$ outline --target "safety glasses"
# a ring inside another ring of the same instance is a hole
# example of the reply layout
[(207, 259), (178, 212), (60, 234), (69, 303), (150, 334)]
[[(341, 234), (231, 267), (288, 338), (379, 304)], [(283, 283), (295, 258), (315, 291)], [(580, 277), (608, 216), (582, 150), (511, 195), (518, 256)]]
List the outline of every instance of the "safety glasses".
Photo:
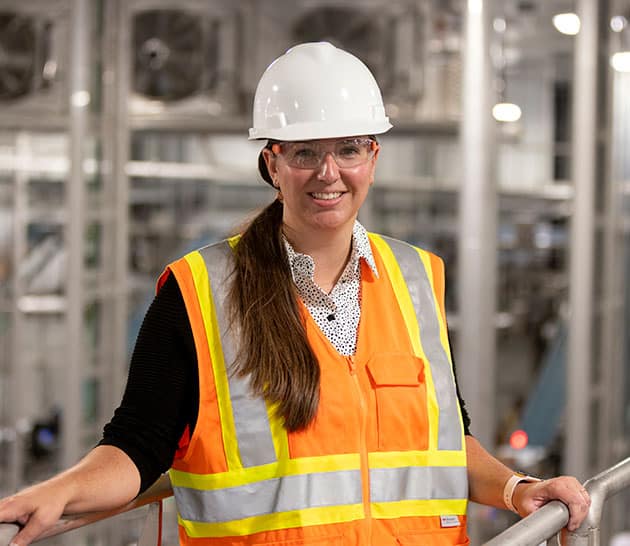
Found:
[(347, 138), (336, 140), (319, 140), (299, 142), (285, 142), (272, 144), (271, 149), (274, 154), (282, 156), (289, 166), (300, 169), (314, 169), (318, 167), (329, 152), (332, 156), (339, 168), (353, 168), (365, 163), (373, 158), (379, 146), (377, 142), (370, 138), (360, 137), (358, 138)]

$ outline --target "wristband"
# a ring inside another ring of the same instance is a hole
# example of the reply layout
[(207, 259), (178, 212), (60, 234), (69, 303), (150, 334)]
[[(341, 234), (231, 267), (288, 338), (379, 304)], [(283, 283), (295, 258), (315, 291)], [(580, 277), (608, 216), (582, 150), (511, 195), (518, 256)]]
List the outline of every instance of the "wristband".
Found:
[(520, 473), (514, 473), (507, 481), (504, 487), (503, 494), (503, 500), (506, 507), (513, 512), (518, 514), (517, 510), (514, 506), (512, 501), (515, 489), (518, 484), (524, 482), (538, 482), (543, 481), (539, 478), (538, 478)]

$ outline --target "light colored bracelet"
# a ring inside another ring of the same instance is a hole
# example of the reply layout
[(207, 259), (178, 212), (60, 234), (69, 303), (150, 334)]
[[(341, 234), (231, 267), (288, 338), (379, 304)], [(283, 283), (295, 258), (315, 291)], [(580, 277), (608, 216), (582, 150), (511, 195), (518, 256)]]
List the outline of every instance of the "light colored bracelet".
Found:
[(513, 503), (513, 495), (516, 487), (519, 483), (526, 482), (538, 482), (542, 481), (542, 479), (520, 473), (514, 473), (507, 481), (504, 487), (503, 496), (504, 503), (507, 508), (513, 512), (519, 514)]

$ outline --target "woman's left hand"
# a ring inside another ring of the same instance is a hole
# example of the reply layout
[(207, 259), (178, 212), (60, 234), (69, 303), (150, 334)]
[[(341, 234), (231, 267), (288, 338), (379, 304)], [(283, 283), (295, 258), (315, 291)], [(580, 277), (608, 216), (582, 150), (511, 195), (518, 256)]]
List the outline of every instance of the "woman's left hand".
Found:
[(513, 497), (513, 504), (521, 516), (525, 517), (547, 503), (553, 500), (558, 500), (564, 503), (569, 508), (570, 518), (566, 528), (571, 532), (578, 528), (587, 515), (591, 502), (589, 494), (579, 481), (573, 477), (562, 476), (538, 482), (522, 482), (516, 486)]

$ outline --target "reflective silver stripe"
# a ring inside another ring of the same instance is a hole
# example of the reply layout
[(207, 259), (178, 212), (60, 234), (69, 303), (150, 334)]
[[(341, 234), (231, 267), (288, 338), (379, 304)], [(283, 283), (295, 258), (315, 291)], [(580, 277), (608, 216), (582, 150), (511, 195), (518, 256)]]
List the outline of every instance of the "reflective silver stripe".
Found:
[(232, 251), (228, 242), (224, 241), (220, 243), (202, 248), (199, 252), (203, 259), (208, 273), (220, 335), (225, 364), (228, 372), (228, 380), (231, 403), (240, 457), (243, 467), (249, 467), (271, 463), (277, 461), (265, 401), (261, 398), (251, 396), (249, 378), (236, 376), (230, 372), (236, 353), (233, 337), (228, 330), (228, 323), (223, 309), (228, 290), (227, 279), (232, 269)]
[(390, 247), (398, 263), (410, 295), (418, 322), (420, 331), (422, 345), (431, 370), (438, 404), (440, 409), (438, 431), (438, 450), (462, 450), (461, 424), (459, 415), (454, 382), (450, 363), (440, 338), (440, 330), (433, 289), (421, 258), (416, 250), (409, 244), (387, 237), (383, 237)]
[(466, 467), (405, 467), (401, 468), (370, 469), (370, 489), (372, 502), (392, 502), (406, 500), (466, 499), (468, 496), (467, 471)]
[(361, 477), (360, 470), (349, 470), (286, 476), (235, 487), (216, 490), (202, 490), (178, 487), (173, 487), (180, 516), (185, 520), (218, 523), (232, 521), (250, 517), (315, 507), (349, 505), (362, 503)]

